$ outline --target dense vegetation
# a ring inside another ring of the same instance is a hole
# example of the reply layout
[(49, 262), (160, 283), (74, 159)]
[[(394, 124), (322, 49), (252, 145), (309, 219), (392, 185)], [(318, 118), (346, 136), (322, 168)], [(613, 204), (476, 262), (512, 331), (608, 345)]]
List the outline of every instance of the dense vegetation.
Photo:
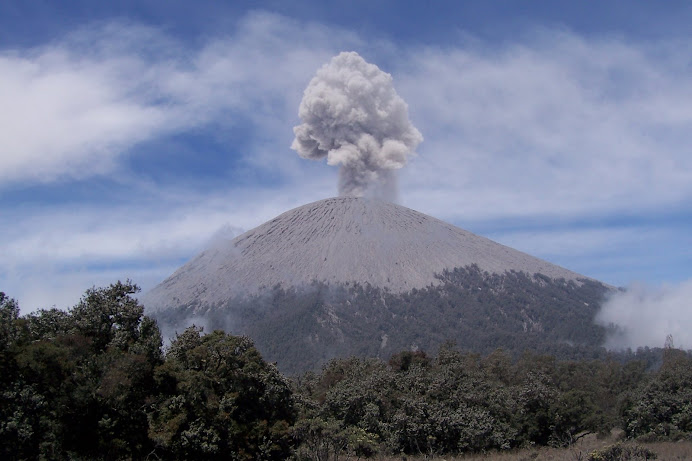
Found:
[(650, 369), (647, 353), (633, 354), (630, 361), (606, 360), (559, 360), (552, 356), (526, 353), (518, 357), (500, 350), (487, 354), (466, 353), (446, 342), (433, 355), (409, 350), (395, 354), (388, 360), (352, 357), (332, 360), (318, 373), (310, 372), (290, 380), (262, 358), (250, 339), (217, 331), (207, 334), (193, 326), (181, 332), (165, 350), (156, 322), (143, 315), (143, 307), (132, 297), (137, 286), (120, 282), (104, 289), (89, 289), (79, 304), (67, 312), (53, 309), (20, 316), (17, 303), (0, 292), (0, 459), (17, 459), (300, 459), (327, 460), (346, 455), (368, 457), (377, 454), (451, 454), (540, 445), (568, 445), (587, 432), (600, 432), (621, 426), (627, 437), (649, 440), (691, 439), (692, 433), (692, 356), (676, 349), (665, 349), (661, 368)]
[(275, 287), (262, 295), (236, 298), (221, 306), (182, 306), (155, 313), (157, 319), (163, 327), (182, 329), (193, 318), (204, 318), (210, 330), (221, 329), (251, 336), (266, 359), (277, 362), (281, 371), (291, 374), (318, 370), (331, 359), (353, 355), (386, 359), (398, 351), (414, 349), (433, 351), (451, 339), (462, 349), (487, 354), (501, 347), (516, 358), (526, 350), (550, 354), (563, 359), (604, 358), (607, 354), (601, 347), (607, 331), (593, 321), (608, 288), (592, 280), (575, 281), (554, 280), (539, 274), (532, 276), (518, 272), (491, 275), (474, 265), (447, 271), (439, 276), (440, 284), (402, 294), (396, 294), (368, 285), (331, 285), (315, 282), (312, 286), (300, 289)]
[(120, 282), (107, 288), (89, 290), (78, 305), (68, 312), (53, 309), (19, 317), (17, 303), (0, 293), (0, 458), (5, 459), (224, 459), (286, 459), (293, 443), (289, 430), (295, 421), (295, 408), (289, 382), (271, 365), (265, 363), (248, 338), (231, 336), (219, 331), (204, 336), (197, 328), (189, 328), (173, 341), (164, 357), (160, 332), (155, 322), (143, 314), (143, 308), (132, 296), (137, 286)]

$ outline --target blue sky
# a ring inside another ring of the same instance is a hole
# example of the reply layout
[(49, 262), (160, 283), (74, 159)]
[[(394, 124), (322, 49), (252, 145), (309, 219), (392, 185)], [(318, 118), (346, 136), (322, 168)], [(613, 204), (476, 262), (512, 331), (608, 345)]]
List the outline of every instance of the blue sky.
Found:
[(409, 105), (409, 117), (425, 138), (415, 157), (400, 173), (400, 203), (615, 286), (638, 281), (654, 286), (679, 286), (692, 277), (692, 2), (615, 2), (504, 1), (432, 2), (370, 1), (337, 2), (13, 1), (0, 2), (0, 290), (17, 299), (24, 312), (54, 305), (62, 308), (74, 304), (86, 289), (129, 277), (147, 290), (201, 250), (217, 232), (235, 235), (298, 205), (336, 195), (337, 171), (324, 163), (302, 160), (290, 147), (302, 92), (318, 68), (339, 52), (352, 49), (393, 76), (396, 91)]

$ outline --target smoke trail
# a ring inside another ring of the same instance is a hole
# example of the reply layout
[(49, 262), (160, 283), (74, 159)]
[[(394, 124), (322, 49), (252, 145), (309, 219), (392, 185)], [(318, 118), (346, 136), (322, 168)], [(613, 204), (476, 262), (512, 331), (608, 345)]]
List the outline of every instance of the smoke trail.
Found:
[(692, 321), (692, 279), (676, 285), (667, 285), (656, 288), (639, 284), (635, 284), (622, 291), (615, 294), (604, 303), (596, 318), (597, 323), (605, 326), (614, 325), (618, 327), (618, 331), (607, 340), (606, 346), (615, 349), (644, 347), (642, 346), (663, 347), (668, 335), (672, 336), (676, 345), (685, 348), (692, 348), (692, 331), (689, 327)]
[(299, 115), (303, 123), (294, 128), (295, 138), (291, 147), (303, 158), (318, 160), (327, 157), (328, 165), (340, 165), (339, 176), (339, 195), (376, 195), (389, 200), (396, 199), (397, 189), (395, 170), (403, 167), (423, 138), (419, 131), (409, 121), (407, 104), (401, 99), (393, 88), (391, 75), (382, 71), (375, 65), (367, 63), (361, 56), (354, 52), (341, 52), (321, 68), (306, 88), (299, 110)]

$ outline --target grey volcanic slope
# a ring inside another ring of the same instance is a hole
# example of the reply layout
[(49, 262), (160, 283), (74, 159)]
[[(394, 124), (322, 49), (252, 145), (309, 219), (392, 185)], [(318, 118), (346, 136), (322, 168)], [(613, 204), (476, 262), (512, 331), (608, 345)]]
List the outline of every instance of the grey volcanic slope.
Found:
[(293, 209), (223, 244), (218, 244), (204, 251), (143, 297), (142, 302), (148, 309), (156, 311), (166, 307), (219, 305), (237, 295), (257, 293), (262, 287), (283, 286), (301, 286), (314, 280), (343, 284), (351, 282), (366, 283), (395, 292), (403, 292), (440, 282), (434, 275), (449, 269), (476, 264), (483, 271), (500, 274), (512, 270), (570, 280), (587, 278), (576, 273), (500, 244), (419, 212), (394, 204), (365, 198), (340, 197), (322, 200)]

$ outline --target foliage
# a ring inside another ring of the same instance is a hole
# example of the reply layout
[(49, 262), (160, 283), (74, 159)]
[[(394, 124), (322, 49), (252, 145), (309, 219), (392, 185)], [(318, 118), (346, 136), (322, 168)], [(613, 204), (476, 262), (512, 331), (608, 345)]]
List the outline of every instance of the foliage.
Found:
[(344, 428), (336, 420), (326, 420), (318, 417), (300, 419), (294, 427), (293, 434), (300, 442), (300, 446), (296, 453), (297, 458), (317, 461), (338, 460), (341, 455), (369, 458), (378, 452), (377, 438), (363, 429), (351, 426)]
[(669, 349), (664, 357), (664, 363), (659, 372), (641, 384), (625, 398), (622, 408), (623, 419), (626, 423), (624, 428), (628, 436), (633, 438), (637, 437), (651, 440), (688, 439), (692, 438), (692, 384), (692, 358), (688, 355), (679, 350)]
[(0, 458), (5, 459), (140, 459), (162, 452), (169, 458), (186, 458), (213, 451), (214, 447), (233, 448), (236, 459), (283, 459), (290, 451), (290, 427), (294, 419), (290, 387), (274, 366), (265, 363), (248, 338), (235, 338), (219, 331), (203, 337), (198, 330), (187, 330), (171, 347), (168, 357), (164, 357), (160, 332), (155, 321), (143, 315), (143, 308), (133, 296), (139, 288), (128, 281), (97, 289), (90, 289), (72, 310), (49, 309), (20, 317), (17, 303), (0, 293), (0, 441)]
[[(506, 449), (527, 445), (566, 445), (577, 439), (577, 433), (603, 431), (608, 418), (592, 403), (603, 390), (597, 383), (586, 389), (571, 389), (561, 376), (564, 367), (580, 368), (583, 373), (600, 367), (594, 363), (559, 363), (552, 359), (540, 356), (527, 356), (515, 363), (508, 354), (499, 350), (484, 358), (474, 354), (462, 353), (449, 344), (445, 344), (433, 360), (421, 352), (397, 354), (388, 364), (372, 359), (337, 359), (330, 362), (319, 375), (309, 373), (297, 381), (298, 401), (305, 417), (299, 424), (309, 421), (313, 430), (304, 441), (309, 447), (322, 446), (324, 454), (339, 446), (339, 434), (346, 430), (355, 428), (379, 441), (381, 449), (392, 453), (427, 454), (455, 453)], [(314, 432), (316, 422), (329, 422), (329, 431)], [(613, 363), (603, 363), (600, 368), (613, 367)], [(311, 459), (327, 459), (325, 454)], [(615, 413), (615, 407), (611, 405), (610, 412)]]
[(4, 386), (0, 436), (3, 440), (3, 454), (9, 458), (119, 458), (125, 456), (141, 456), (147, 448), (146, 419), (147, 389), (151, 387), (151, 372), (161, 359), (161, 337), (153, 321), (142, 317), (143, 308), (130, 296), (139, 289), (133, 284), (119, 282), (107, 288), (88, 290), (78, 305), (68, 313), (55, 309), (42, 311), (22, 318), (7, 314), (9, 302), (3, 303), (2, 327), (4, 340), (6, 331), (12, 331), (8, 358), (3, 358)]
[(16, 301), (8, 297), (2, 292), (0, 292), (0, 353), (6, 354), (9, 348), (17, 341), (19, 334), (18, 317), (19, 319), (19, 307), (16, 302)]
[[(129, 281), (87, 291), (81, 301), (70, 311), (51, 309), (21, 316), (16, 302), (0, 292), (0, 459), (201, 459), (266, 460), (291, 458), (321, 461), (389, 455), (432, 456), (544, 446), (570, 446), (586, 434), (603, 433), (619, 425), (628, 437), (643, 440), (675, 440), (692, 438), (692, 358), (689, 353), (669, 348), (658, 358), (650, 349), (627, 354), (625, 362), (606, 356), (599, 359), (564, 360), (552, 355), (495, 349), (489, 353), (466, 352), (452, 342), (442, 342), (435, 355), (406, 347), (384, 359), (363, 357), (369, 349), (360, 350), (361, 355), (327, 360), (320, 372), (308, 372), (290, 381), (263, 359), (252, 340), (217, 330), (206, 335), (201, 328), (189, 327), (177, 336), (164, 352), (157, 322), (143, 314), (143, 308), (133, 296), (139, 289)], [(625, 443), (592, 453), (590, 459), (653, 459), (650, 452)], [(312, 299), (276, 289), (275, 296), (294, 296), (307, 320), (324, 309), (325, 294), (317, 286)], [(386, 316), (374, 316), (367, 308), (352, 307), (353, 322), (357, 314), (383, 328)], [(253, 315), (272, 317), (273, 303)], [(366, 297), (381, 293), (356, 287)], [(394, 309), (397, 301), (384, 295), (390, 309)], [(403, 314), (403, 310), (388, 311), (391, 319)], [(428, 292), (432, 299), (441, 299), (439, 293)], [(577, 290), (568, 284), (556, 290)], [(651, 368), (661, 359), (660, 369)]]
[(288, 382), (278, 372), (275, 367), (264, 362), (249, 338), (230, 336), (218, 330), (204, 336), (199, 328), (191, 327), (176, 338), (168, 351), (166, 363), (158, 369), (156, 378), (163, 390), (162, 398), (149, 416), (149, 434), (166, 458), (185, 459), (197, 458), (214, 459), (285, 459), (290, 451), (291, 442), (289, 429), (295, 419), (292, 396)]
[(668, 380), (671, 373), (679, 378), (677, 390), (690, 392), (692, 380), (686, 381), (679, 368), (692, 359), (680, 350), (676, 364), (668, 362), (656, 373), (646, 373), (644, 363), (622, 364), (614, 360), (560, 361), (550, 356), (526, 354), (516, 361), (506, 352), (498, 350), (484, 357), (459, 351), (453, 344), (446, 343), (432, 359), (422, 352), (400, 352), (386, 364), (380, 360), (351, 358), (331, 360), (319, 374), (307, 373), (296, 380), (297, 399), (302, 416), (297, 427), (301, 427), (301, 449), (308, 459), (334, 459), (347, 452), (343, 434), (350, 429), (360, 430), (375, 440), (381, 452), (432, 455), (502, 450), (527, 446), (570, 446), (588, 433), (605, 433), (615, 426), (633, 424), (632, 415), (623, 415), (620, 409), (626, 395), (654, 380)]
[(591, 452), (586, 460), (591, 461), (641, 461), (658, 459), (656, 453), (647, 448), (636, 445), (626, 445), (619, 443)]

